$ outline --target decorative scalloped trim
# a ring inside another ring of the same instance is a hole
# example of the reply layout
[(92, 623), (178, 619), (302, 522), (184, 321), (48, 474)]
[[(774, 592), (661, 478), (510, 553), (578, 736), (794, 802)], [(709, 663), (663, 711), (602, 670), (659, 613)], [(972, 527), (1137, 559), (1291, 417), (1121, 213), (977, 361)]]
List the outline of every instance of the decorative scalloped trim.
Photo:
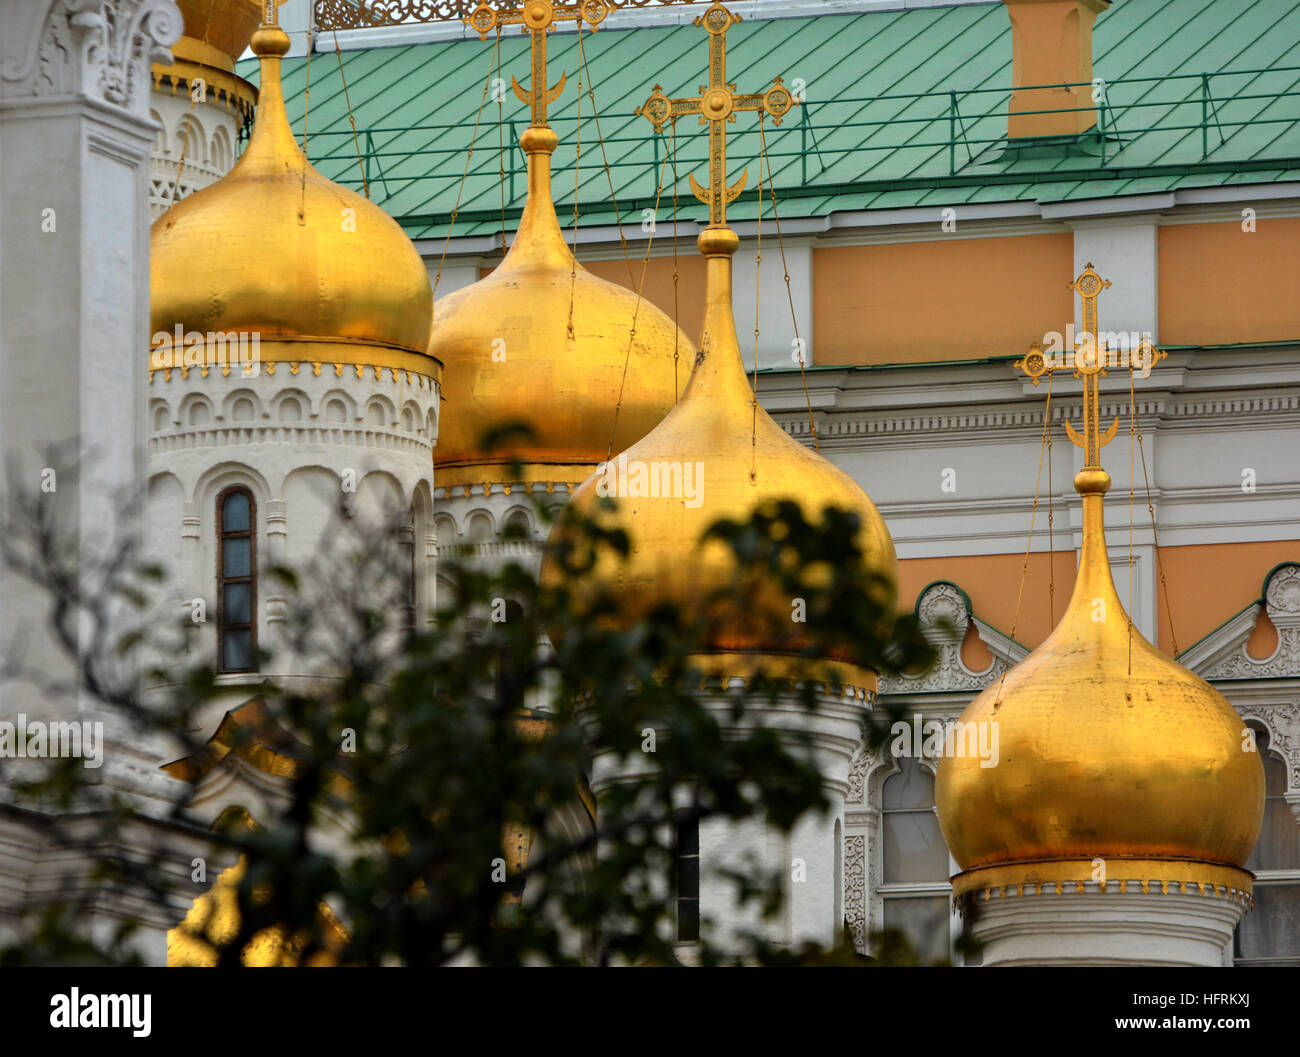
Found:
[(490, 497), (493, 493), (508, 496), (517, 491), (524, 495), (540, 493), (555, 494), (557, 490), (572, 495), (583, 481), (556, 480), (552, 481), (520, 482), (497, 482), (487, 481), (476, 484), (458, 484), (450, 486), (435, 487), (433, 494), (436, 500), (447, 500), (476, 497)]
[[(342, 378), (344, 366), (354, 366), (358, 380), (363, 378), (367, 369), (373, 371), (375, 380), (383, 380), (385, 371), (389, 373), (389, 380), (396, 382), (403, 380), (397, 376), (402, 374), (406, 383), (423, 389), (438, 384), (433, 377), (410, 369), (332, 361), (336, 376)], [(291, 375), (297, 376), (303, 364), (310, 364), (314, 376), (320, 376), (322, 367), (331, 361), (286, 361), (264, 360), (259, 363), (268, 376), (274, 376), (279, 363), (287, 363)], [(149, 383), (153, 384), (155, 374), (162, 374), (162, 382), (171, 382), (173, 372), (179, 373), (181, 379), (188, 379), (190, 371), (197, 369), (203, 379), (208, 377), (212, 365), (196, 365), (169, 368), (149, 369)], [(231, 363), (220, 366), (222, 375), (229, 378), (231, 371)]]
[[(1173, 885), (1175, 894), (1198, 894), (1229, 898), (1249, 908), (1253, 907), (1253, 893), (1237, 887), (1190, 880), (1159, 879), (1141, 880), (1134, 878), (1110, 878), (1105, 882), (1092, 882), (1064, 881), (997, 885), (971, 891), (982, 894), (983, 899), (987, 901), (994, 897), (1026, 896), (1026, 889), (1033, 889), (1032, 895), (1043, 895), (1045, 889), (1054, 889), (1056, 894), (1106, 894), (1108, 888), (1116, 888), (1121, 892), (1126, 891), (1129, 884), (1138, 882), (1143, 893), (1148, 895), (1152, 884), (1158, 884), (1162, 894), (1168, 895)], [(1068, 893), (1064, 892), (1067, 885), (1074, 885), (1074, 889)]]

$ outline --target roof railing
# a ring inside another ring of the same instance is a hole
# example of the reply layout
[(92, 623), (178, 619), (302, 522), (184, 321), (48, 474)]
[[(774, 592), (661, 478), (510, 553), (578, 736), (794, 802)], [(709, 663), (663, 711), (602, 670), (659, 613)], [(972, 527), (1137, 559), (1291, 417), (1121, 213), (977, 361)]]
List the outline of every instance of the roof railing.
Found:
[[(1017, 90), (1089, 87), (1095, 102), (1087, 106), (1016, 112), (1020, 115), (1096, 112), (1098, 124), (1077, 136), (1025, 141), (1006, 137), (1010, 87), (991, 87), (849, 96), (804, 104), (796, 120), (764, 131), (777, 193), (790, 194), (918, 177), (936, 179), (978, 172), (1011, 149), (1026, 166), (1025, 149), (1047, 147), (1047, 166), (1060, 167), (1055, 157), (1096, 158), (1094, 169), (1121, 165), (1125, 152), (1142, 141), (1166, 156), (1190, 137), (1200, 138), (1199, 163), (1207, 163), (1245, 129), (1279, 128), (1262, 146), (1216, 159), (1223, 166), (1253, 162), (1278, 141), (1286, 126), (1300, 125), (1300, 65), (1025, 86)], [(438, 203), (444, 186), (460, 182), (471, 134), (463, 123), (368, 127), (360, 170), (377, 173), (386, 196), (428, 184), (419, 215), (434, 218), (451, 212), (451, 202)], [(608, 110), (604, 115), (606, 155), (620, 202), (652, 197), (662, 172), (668, 134), (654, 135), (629, 113), (621, 120)], [(350, 129), (311, 132), (313, 162), (327, 167), (332, 178), (361, 185)], [(481, 129), (476, 152), (486, 159), (471, 167), (460, 216), (472, 216), (474, 197), (491, 192), (499, 217), (501, 165)], [(517, 144), (518, 118), (506, 118), (501, 133), (506, 142), (507, 208), (521, 209), (527, 162)], [(550, 118), (561, 139), (555, 163), (557, 199), (563, 205), (573, 195), (573, 116), (556, 115)], [(707, 137), (693, 134), (678, 127), (678, 177), (706, 161)], [(753, 126), (730, 132), (730, 155), (735, 159), (758, 157), (760, 130)], [(601, 167), (586, 164), (583, 199), (606, 200), (608, 188)], [(1252, 91), (1249, 82), (1233, 92), (1229, 78), (1274, 78), (1295, 73), (1283, 88)], [(590, 114), (583, 114), (583, 141), (588, 142)], [(836, 146), (846, 133), (855, 133), (851, 146)], [(1148, 150), (1140, 167), (1152, 168)], [(745, 196), (756, 197), (756, 180)], [(566, 171), (570, 197), (563, 196)]]

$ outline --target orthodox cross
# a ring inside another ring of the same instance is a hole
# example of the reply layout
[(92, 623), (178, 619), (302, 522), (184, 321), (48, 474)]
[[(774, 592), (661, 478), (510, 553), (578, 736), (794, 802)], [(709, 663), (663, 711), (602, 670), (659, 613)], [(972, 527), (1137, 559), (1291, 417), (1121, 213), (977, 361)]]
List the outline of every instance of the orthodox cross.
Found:
[(678, 116), (697, 114), (701, 123), (710, 125), (710, 185), (703, 189), (691, 173), (690, 184), (697, 198), (710, 207), (710, 227), (726, 227), (726, 204), (735, 200), (744, 188), (747, 177), (747, 169), (734, 186), (727, 186), (725, 122), (734, 122), (738, 111), (759, 111), (771, 116), (777, 126), (797, 102), (778, 76), (766, 93), (738, 94), (736, 84), (728, 83), (726, 72), (726, 35), (729, 27), (742, 20), (716, 0), (704, 14), (695, 20), (695, 25), (704, 27), (710, 35), (710, 82), (700, 87), (701, 96), (669, 99), (658, 84), (644, 106), (635, 112), (647, 118), (659, 133)]
[[(562, 73), (560, 80), (554, 87), (548, 87), (546, 35), (561, 21), (578, 21), (587, 25), (594, 33), (613, 9), (623, 6), (622, 0), (560, 0), (527, 0), (516, 7), (498, 0), (491, 5), (482, 0), (463, 20), (484, 39), (500, 26), (520, 25), (531, 34), (531, 90), (527, 93), (513, 76), (513, 89), (520, 100), (531, 105), (533, 127), (547, 127), (547, 105), (561, 95), (566, 83), (566, 75)], [(660, 4), (693, 3), (697, 0), (659, 0)]]
[(1145, 337), (1134, 349), (1111, 349), (1099, 338), (1097, 301), (1101, 291), (1111, 286), (1110, 281), (1102, 279), (1089, 262), (1083, 271), (1068, 287), (1080, 296), (1083, 308), (1083, 329), (1075, 339), (1075, 349), (1045, 353), (1036, 342), (1025, 357), (1015, 363), (1014, 368), (1025, 371), (1036, 387), (1043, 375), (1056, 370), (1071, 370), (1076, 378), (1083, 377), (1083, 435), (1066, 421), (1065, 426), (1072, 442), (1085, 451), (1085, 469), (1100, 469), (1100, 449), (1113, 440), (1118, 427), (1118, 417), (1102, 435), (1100, 427), (1099, 380), (1112, 367), (1137, 370), (1146, 378), (1154, 366), (1168, 355)]

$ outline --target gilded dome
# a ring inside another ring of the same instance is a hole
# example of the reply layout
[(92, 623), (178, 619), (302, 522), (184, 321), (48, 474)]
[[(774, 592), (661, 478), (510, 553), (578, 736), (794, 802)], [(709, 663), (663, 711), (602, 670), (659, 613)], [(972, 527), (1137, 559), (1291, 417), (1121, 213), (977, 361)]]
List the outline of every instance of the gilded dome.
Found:
[[(897, 603), (897, 559), (890, 535), (871, 499), (848, 474), (791, 438), (756, 401), (743, 367), (731, 304), (731, 266), (738, 239), (730, 229), (710, 227), (699, 238), (709, 269), (706, 317), (700, 348), (681, 400), (657, 427), (612, 465), (616, 474), (638, 465), (649, 469), (653, 479), (656, 467), (698, 467), (695, 495), (640, 497), (599, 472), (584, 482), (571, 501), (576, 509), (591, 517), (602, 494), (620, 494), (615, 522), (628, 533), (631, 551), (626, 561), (603, 555), (594, 572), (595, 582), (613, 586), (619, 598), (619, 620), (633, 626), (659, 604), (672, 604), (689, 616), (705, 619), (712, 629), (707, 646), (714, 653), (788, 654), (802, 646), (790, 631), (774, 634), (773, 628), (791, 629), (791, 599), (778, 591), (759, 589), (749, 612), (704, 611), (710, 595), (734, 583), (737, 573), (733, 550), (720, 540), (698, 545), (706, 530), (721, 518), (742, 519), (777, 501), (797, 502), (807, 522), (817, 523), (830, 505), (860, 516), (859, 542), (868, 569), (890, 584), (884, 603), (891, 624)], [(547, 562), (542, 575), (553, 580), (558, 571)]]
[[(250, 332), (278, 341), (380, 346), (424, 361), (433, 301), (427, 271), (415, 247), (398, 224), (377, 205), (318, 174), (295, 142), (285, 111), (280, 81), (280, 58), (289, 48), (289, 37), (277, 26), (263, 26), (253, 35), (252, 47), (261, 60), (261, 93), (254, 130), (246, 150), (231, 171), (218, 182), (178, 202), (156, 220), (151, 229), (151, 330), (156, 334), (181, 326), (186, 332)], [(305, 349), (299, 360), (331, 358)], [(370, 363), (374, 356), (340, 357)]]
[(1101, 468), (1086, 467), (1075, 480), (1083, 498), (1083, 544), (1076, 584), (1066, 612), (1049, 637), (1022, 662), (976, 697), (960, 716), (960, 723), (997, 724), (996, 765), (984, 767), (978, 755), (944, 755), (938, 766), (937, 807), (944, 836), (963, 873), (953, 880), (956, 891), (1095, 878), (1093, 860), (1104, 860), (1107, 877), (1118, 880), (1202, 883), (1249, 891), (1250, 875), (1241, 870), (1256, 841), (1262, 818), (1264, 769), (1232, 704), (1206, 682), (1155, 648), (1132, 626), (1116, 592), (1106, 551), (1101, 504), (1111, 479)]
[[(693, 345), (662, 311), (630, 290), (597, 277), (576, 263), (559, 227), (551, 194), (551, 156), (558, 140), (550, 126), (532, 126), (520, 137), (529, 165), (529, 193), (518, 231), (507, 257), (487, 278), (437, 300), (427, 348), (444, 366), (444, 408), (436, 457), (439, 484), (457, 485), (488, 481), (515, 458), (524, 465), (525, 479), (582, 480), (612, 452), (620, 452), (651, 430), (674, 404), (677, 393), (677, 356), (684, 372), (696, 352)], [(526, 422), (533, 435), (492, 451), (483, 451), (484, 437), (497, 428)]]

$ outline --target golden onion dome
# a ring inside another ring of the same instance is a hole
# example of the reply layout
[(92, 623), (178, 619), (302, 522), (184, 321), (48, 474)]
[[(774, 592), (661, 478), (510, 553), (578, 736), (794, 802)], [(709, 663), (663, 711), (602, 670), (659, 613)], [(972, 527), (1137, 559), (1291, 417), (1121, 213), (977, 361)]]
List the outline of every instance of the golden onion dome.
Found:
[[(1075, 478), (1083, 500), (1083, 541), (1075, 589), (1064, 616), (1048, 638), (1027, 658), (975, 698), (960, 716), (960, 724), (996, 724), (996, 765), (982, 766), (980, 756), (944, 754), (938, 765), (937, 806), (943, 834), (962, 871), (953, 881), (956, 893), (1046, 885), (1060, 892), (1064, 883), (1094, 880), (1150, 882), (1205, 886), (1202, 891), (1250, 893), (1252, 876), (1242, 869), (1258, 835), (1262, 819), (1264, 776), (1258, 753), (1232, 705), (1210, 685), (1151, 645), (1133, 626), (1118, 597), (1110, 571), (1103, 525), (1103, 496), (1111, 480), (1101, 467), (1089, 466)], [(993, 728), (959, 728), (953, 746), (962, 746), (963, 731)]]
[[(897, 561), (891, 536), (872, 501), (850, 475), (790, 437), (757, 403), (744, 370), (732, 309), (731, 274), (738, 238), (728, 227), (711, 226), (700, 235), (700, 248), (707, 259), (707, 299), (702, 341), (681, 400), (658, 426), (617, 460), (584, 482), (570, 503), (581, 513), (593, 517), (602, 494), (618, 496), (615, 524), (629, 534), (630, 554), (625, 562), (605, 553), (599, 557), (591, 583), (612, 587), (619, 600), (618, 622), (633, 626), (658, 605), (668, 604), (710, 628), (706, 651), (716, 654), (787, 655), (803, 647), (793, 634), (773, 630), (791, 627), (791, 598), (759, 585), (748, 611), (708, 610), (711, 596), (735, 583), (737, 572), (734, 551), (722, 540), (699, 544), (709, 526), (724, 518), (745, 520), (755, 512), (781, 501), (794, 501), (809, 524), (819, 522), (826, 508), (833, 506), (859, 515), (859, 543), (867, 569), (889, 585), (883, 602), (891, 625), (897, 606)], [(643, 489), (627, 486), (636, 467), (645, 467), (652, 482), (663, 467), (698, 468), (697, 495), (637, 496)], [(718, 658), (729, 674), (742, 674), (747, 663), (735, 656)], [(543, 565), (543, 579), (554, 583), (559, 573), (549, 558)]]
[[(518, 231), (507, 256), (488, 277), (437, 300), (428, 341), (428, 353), (444, 364), (444, 407), (435, 459), (440, 487), (499, 480), (507, 465), (518, 460), (524, 480), (581, 481), (612, 452), (620, 452), (651, 430), (674, 404), (677, 393), (677, 358), (689, 364), (695, 347), (662, 311), (630, 290), (593, 275), (576, 261), (560, 230), (551, 191), (551, 160), (558, 138), (548, 125), (533, 125), (522, 134), (521, 145), (528, 158), (529, 189)], [(533, 434), (485, 452), (483, 440), (495, 431), (523, 422)]]
[(247, 332), (261, 335), (265, 360), (267, 339), (295, 346), (276, 355), (281, 359), (340, 361), (399, 367), (425, 363), (432, 297), (427, 271), (416, 249), (401, 227), (377, 205), (318, 174), (296, 143), (286, 115), (280, 80), (280, 58), (289, 48), (289, 37), (279, 26), (262, 25), (250, 42), (261, 64), (260, 100), (251, 141), (230, 174), (177, 203), (155, 221), (151, 230), (151, 329), (155, 334), (181, 327), (187, 332)]

